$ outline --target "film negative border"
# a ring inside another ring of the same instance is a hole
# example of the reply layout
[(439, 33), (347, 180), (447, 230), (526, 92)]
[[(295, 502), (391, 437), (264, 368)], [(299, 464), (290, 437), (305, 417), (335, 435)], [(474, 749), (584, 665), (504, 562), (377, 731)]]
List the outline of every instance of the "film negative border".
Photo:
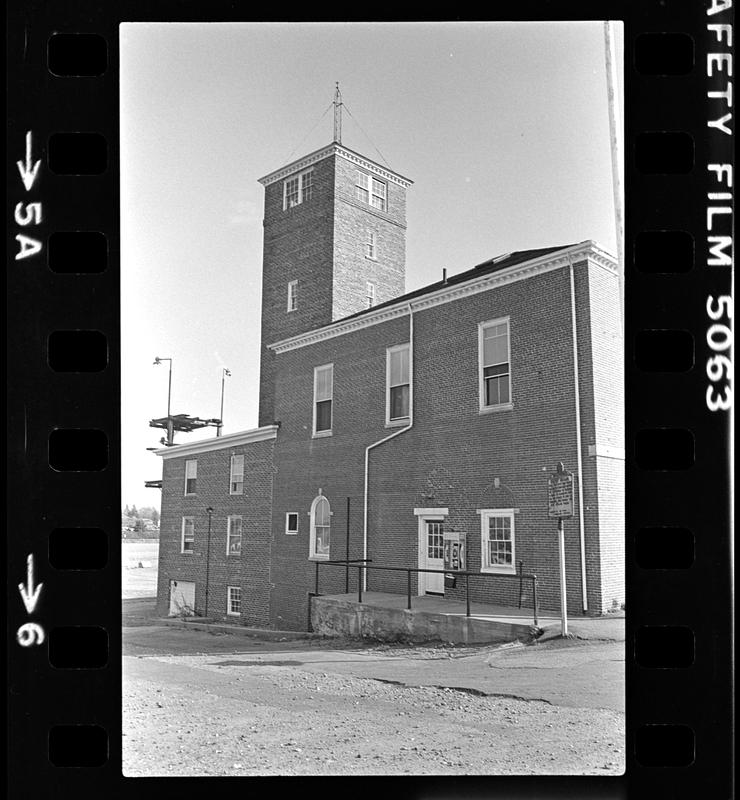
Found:
[[(9, 195), (13, 221), (8, 238), (9, 334), (9, 414), (8, 543), (10, 647), (11, 782), (17, 797), (64, 797), (88, 791), (130, 796), (153, 782), (121, 778), (120, 627), (120, 435), (118, 53), (119, 21), (239, 20), (230, 4), (120, 2), (113, 8), (77, 1), (36, 6), (15, 1), (9, 7)], [(619, 779), (537, 777), (472, 782), (489, 796), (529, 796), (534, 787), (553, 796), (661, 796), (730, 795), (732, 786), (732, 549), (730, 509), (730, 411), (722, 407), (730, 385), (734, 196), (732, 183), (734, 119), (730, 98), (734, 13), (730, 0), (677, 3), (601, 3), (599, 14), (625, 23), (626, 282), (625, 343), (627, 389), (627, 663), (628, 695), (627, 774)], [(521, 3), (508, 19), (586, 19), (579, 4)], [(417, 786), (455, 791), (457, 778)]]

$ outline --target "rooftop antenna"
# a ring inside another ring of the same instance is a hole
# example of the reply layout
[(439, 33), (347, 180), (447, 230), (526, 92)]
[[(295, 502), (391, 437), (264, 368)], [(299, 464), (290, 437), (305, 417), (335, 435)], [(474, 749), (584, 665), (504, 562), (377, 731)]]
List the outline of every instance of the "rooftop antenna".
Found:
[(342, 108), (342, 99), (339, 87), (339, 82), (336, 82), (334, 99), (333, 103), (334, 107), (334, 141), (341, 145)]

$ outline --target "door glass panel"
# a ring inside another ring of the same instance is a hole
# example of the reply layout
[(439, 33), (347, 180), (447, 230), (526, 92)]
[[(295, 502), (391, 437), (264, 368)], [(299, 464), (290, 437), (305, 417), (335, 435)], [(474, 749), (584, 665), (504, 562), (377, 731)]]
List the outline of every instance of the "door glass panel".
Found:
[(427, 522), (427, 555), (429, 559), (443, 559), (443, 524), (440, 522)]

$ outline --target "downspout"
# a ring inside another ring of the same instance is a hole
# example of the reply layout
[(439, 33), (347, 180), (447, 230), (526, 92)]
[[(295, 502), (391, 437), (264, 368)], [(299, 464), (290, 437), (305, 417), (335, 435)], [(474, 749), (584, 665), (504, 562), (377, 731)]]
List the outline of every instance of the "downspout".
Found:
[[(368, 551), (368, 511), (369, 489), (369, 454), (370, 450), (410, 430), (413, 425), (414, 393), (414, 331), (413, 310), (410, 302), (408, 306), (409, 314), (409, 424), (378, 441), (366, 447), (364, 465), (364, 493), (363, 516), (363, 559), (367, 559)], [(366, 569), (363, 573), (363, 591), (367, 590), (367, 572)]]
[(582, 454), (580, 400), (578, 358), (577, 327), (574, 270), (572, 260), (569, 254), (568, 258), (569, 266), (573, 344), (574, 372), (574, 383), (577, 457), (578, 503), (581, 573), (582, 595), (583, 612), (588, 612), (586, 561), (585, 552), (585, 535), (583, 489), (583, 463)]

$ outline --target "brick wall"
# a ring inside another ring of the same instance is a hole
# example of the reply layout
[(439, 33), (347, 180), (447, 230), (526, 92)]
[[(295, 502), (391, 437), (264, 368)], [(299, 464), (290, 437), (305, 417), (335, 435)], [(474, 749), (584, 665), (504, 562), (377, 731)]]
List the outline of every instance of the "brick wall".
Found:
[[(524, 561), (524, 571), (538, 574), (541, 607), (556, 610), (560, 604), (556, 522), (547, 518), (546, 479), (559, 460), (576, 473), (575, 404), (569, 270), (560, 269), (415, 313), (414, 427), (370, 452), (369, 555), (378, 564), (418, 566), (418, 523), (414, 507), (448, 507), (448, 523), (468, 533), (468, 568), (478, 571), (481, 559), (479, 508), (516, 508), (516, 560)], [(351, 497), (349, 558), (362, 556), (362, 520), (365, 447), (394, 432), (385, 426), (385, 348), (408, 341), (409, 318), (396, 319), (277, 356), (276, 413), (282, 424), (276, 447), (272, 564), (274, 589), (272, 619), (275, 627), (306, 628), (306, 596), (313, 585), (314, 565), (309, 562), (309, 506), (320, 489), (333, 505), (331, 558), (345, 557), (345, 497)], [(602, 552), (599, 546), (599, 496), (595, 461), (587, 459), (588, 445), (597, 439), (595, 416), (602, 408), (593, 398), (593, 353), (583, 338), (591, 335), (588, 323), (589, 273), (585, 263), (576, 265), (581, 392), (584, 511), (589, 607), (601, 609)], [(478, 322), (505, 316), (510, 318), (513, 409), (484, 415), (478, 412)], [(314, 365), (334, 362), (334, 421), (332, 437), (312, 439), (312, 386)], [(569, 610), (582, 611), (578, 518), (565, 523)], [(472, 599), (514, 605), (518, 602), (519, 581), (497, 577), (471, 581)], [(404, 575), (370, 572), (369, 589), (405, 592)], [(344, 569), (322, 568), (322, 593), (344, 591)], [(297, 536), (284, 536), (284, 512), (299, 512), (301, 528)], [(606, 326), (619, 320), (607, 301), (598, 313)], [(619, 514), (619, 503), (615, 500), (609, 514)], [(460, 587), (446, 595), (463, 596)]]
[[(209, 580), (208, 616), (248, 625), (269, 626), (273, 457), (274, 439), (184, 456), (164, 459), (160, 538), (157, 612), (165, 617), (169, 612), (169, 580), (195, 581), (196, 585), (196, 610), (201, 615), (205, 614), (205, 582), (207, 569)], [(242, 556), (227, 556), (227, 520), (230, 515), (242, 515)], [(230, 457), (238, 454), (244, 454), (244, 492), (240, 495), (229, 494)], [(181, 553), (181, 530), (183, 516), (193, 516), (195, 527), (194, 551), (190, 553)], [(242, 612), (239, 618), (227, 615), (226, 589), (229, 585), (242, 587)], [(196, 494), (184, 496), (185, 460), (198, 461)], [(211, 520), (210, 554), (207, 567), (208, 505), (214, 508)]]

